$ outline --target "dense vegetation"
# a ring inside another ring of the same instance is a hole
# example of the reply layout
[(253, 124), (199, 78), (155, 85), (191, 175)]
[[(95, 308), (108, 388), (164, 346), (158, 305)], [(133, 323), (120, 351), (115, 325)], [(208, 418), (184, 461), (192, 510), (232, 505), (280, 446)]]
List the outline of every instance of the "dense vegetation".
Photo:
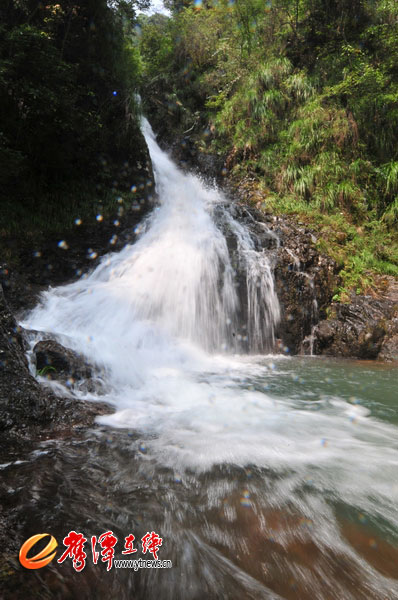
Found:
[(0, 150), (1, 228), (2, 236), (24, 234), (33, 229), (64, 230), (72, 223), (74, 218), (97, 213), (99, 200), (111, 202), (115, 194), (111, 191), (127, 185), (126, 161), (135, 162), (143, 146), (137, 124), (134, 96), (140, 74), (140, 57), (132, 38), (137, 6), (148, 5), (147, 0), (137, 0), (133, 3), (122, 0), (60, 0), (56, 3), (33, 0), (3, 0), (0, 4)]
[(247, 194), (256, 199), (264, 210), (295, 213), (319, 231), (318, 245), (336, 258), (342, 266), (343, 284), (340, 294), (343, 298), (348, 288), (362, 289), (372, 282), (372, 273), (398, 274), (398, 249), (396, 232), (398, 223), (398, 4), (393, 0), (208, 0), (169, 0), (171, 19), (161, 15), (141, 18), (142, 33), (140, 47), (144, 65), (146, 106), (158, 130), (191, 138), (199, 151), (225, 156), (229, 177), (246, 184)]
[(78, 217), (97, 214), (99, 202), (103, 213), (114, 204), (116, 195), (130, 185), (131, 166), (139, 162), (143, 149), (137, 122), (134, 92), (141, 87), (147, 111), (157, 131), (164, 136), (189, 138), (200, 152), (223, 157), (229, 179), (239, 183), (263, 210), (293, 213), (319, 231), (318, 246), (340, 262), (343, 276), (342, 297), (348, 288), (362, 289), (371, 283), (374, 272), (398, 275), (398, 5), (392, 0), (165, 0), (171, 15), (137, 15), (137, 9), (147, 6), (150, 0), (60, 0), (56, 3), (33, 0), (4, 0), (0, 6), (0, 175), (1, 203), (0, 230), (3, 237), (34, 229), (64, 230)]

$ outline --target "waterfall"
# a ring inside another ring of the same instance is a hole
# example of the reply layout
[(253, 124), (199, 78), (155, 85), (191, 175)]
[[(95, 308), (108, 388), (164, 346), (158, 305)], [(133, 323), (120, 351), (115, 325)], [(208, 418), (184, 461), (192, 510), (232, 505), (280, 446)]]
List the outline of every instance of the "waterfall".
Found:
[[(147, 121), (143, 128), (151, 154), (159, 203), (141, 226), (137, 243), (104, 257), (98, 267), (77, 282), (46, 291), (39, 306), (21, 324), (39, 337), (53, 336), (65, 345), (85, 355), (91, 364), (102, 369), (102, 399), (115, 407), (114, 413), (100, 416), (85, 438), (42, 441), (55, 451), (33, 452), (35, 462), (42, 459), (46, 475), (29, 487), (19, 473), (15, 489), (26, 489), (26, 507), (41, 516), (36, 500), (41, 489), (46, 510), (67, 511), (63, 523), (78, 523), (80, 516), (97, 528), (150, 527), (164, 535), (163, 558), (173, 558), (169, 580), (160, 569), (147, 576), (130, 571), (134, 581), (108, 577), (105, 571), (103, 593), (127, 599), (140, 581), (137, 598), (158, 598), (160, 589), (168, 590), (167, 598), (185, 598), (189, 588), (193, 597), (315, 598), (397, 598), (397, 583), (377, 571), (372, 553), (380, 537), (380, 564), (396, 568), (392, 558), (398, 527), (396, 506), (398, 501), (396, 431), (396, 372), (336, 362), (254, 354), (271, 347), (280, 312), (272, 275), (272, 251), (266, 251), (250, 225), (217, 189), (204, 185), (197, 177), (180, 171), (158, 145)], [(97, 394), (81, 390), (72, 381), (70, 392), (78, 397), (99, 399)], [(298, 272), (300, 263), (292, 254)]]
[[(182, 173), (159, 147), (148, 121), (143, 119), (143, 130), (150, 152), (155, 174), (157, 188), (161, 204), (159, 219), (154, 221), (151, 228), (151, 241), (159, 240), (159, 256), (151, 257), (153, 270), (159, 268), (162, 272), (162, 278), (157, 287), (158, 299), (152, 295), (150, 302), (158, 305), (172, 325), (173, 335), (188, 337), (209, 350), (218, 350), (247, 348), (251, 351), (259, 351), (272, 348), (274, 340), (274, 329), (280, 318), (279, 306), (268, 256), (265, 251), (256, 251), (249, 229), (233, 218), (228, 209), (230, 205), (217, 189), (207, 187), (195, 176)], [(228, 250), (226, 239), (222, 228), (235, 237), (238, 250), (240, 267), (245, 272), (247, 299), (247, 323), (241, 323), (239, 300), (236, 289), (237, 283)], [(218, 220), (214, 210), (217, 206), (219, 210)], [(168, 265), (162, 264), (160, 253)], [(243, 325), (242, 335), (236, 332)], [(167, 247), (163, 247), (163, 240), (167, 242)]]
[[(128, 353), (144, 347), (155, 351), (168, 340), (172, 344), (188, 343), (210, 352), (235, 352), (244, 348), (254, 352), (272, 347), (275, 323), (279, 320), (279, 305), (273, 286), (273, 278), (267, 256), (263, 251), (256, 251), (248, 230), (228, 213), (226, 199), (216, 188), (207, 186), (194, 175), (182, 172), (158, 145), (148, 121), (144, 118), (142, 127), (149, 149), (153, 165), (159, 202), (134, 245), (126, 246), (121, 252), (106, 256), (95, 270), (80, 281), (48, 292), (44, 296), (45, 309), (40, 308), (32, 315), (34, 327), (66, 336), (65, 343), (88, 354), (107, 366), (109, 357), (105, 347), (116, 344), (115, 355), (110, 357), (113, 364), (116, 356), (123, 363), (126, 356), (119, 356), (121, 347)], [(215, 221), (215, 208), (222, 206), (223, 223), (236, 238), (241, 264), (246, 273), (248, 324), (240, 323), (240, 304), (237, 291), (236, 273), (231, 263), (226, 237)], [(242, 324), (242, 335), (237, 333)]]
[[(221, 222), (224, 224), (224, 228), (234, 236), (237, 252), (238, 270), (243, 273), (244, 280), (243, 285), (244, 302), (246, 306), (246, 314), (242, 316), (242, 310), (239, 320), (242, 325), (243, 335), (238, 335), (238, 342), (246, 342), (245, 347), (250, 352), (272, 350), (275, 342), (274, 333), (275, 325), (280, 321), (280, 310), (278, 298), (274, 286), (274, 280), (269, 255), (264, 249), (260, 251), (256, 249), (253, 236), (248, 227), (232, 217), (228, 204), (222, 212)], [(268, 232), (269, 234), (276, 237), (274, 233)]]

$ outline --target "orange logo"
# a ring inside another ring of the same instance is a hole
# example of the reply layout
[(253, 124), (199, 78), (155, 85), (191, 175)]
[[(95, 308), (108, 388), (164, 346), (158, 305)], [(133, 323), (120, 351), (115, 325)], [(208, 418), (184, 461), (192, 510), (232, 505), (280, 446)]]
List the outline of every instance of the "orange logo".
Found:
[[(45, 533), (43, 534), (37, 534), (29, 538), (21, 547), (19, 554), (20, 563), (27, 569), (38, 569), (47, 565), (52, 561), (57, 552), (53, 552), (58, 545), (56, 539), (52, 536), (46, 547), (35, 556), (28, 558), (27, 554), (35, 544), (43, 538), (51, 534)], [(49, 555), (52, 551), (53, 553)]]

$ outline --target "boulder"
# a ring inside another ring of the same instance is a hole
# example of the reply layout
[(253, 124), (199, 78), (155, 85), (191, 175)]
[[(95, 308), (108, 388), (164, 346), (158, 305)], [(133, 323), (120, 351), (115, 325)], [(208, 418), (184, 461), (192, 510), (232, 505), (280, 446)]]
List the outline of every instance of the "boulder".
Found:
[(381, 360), (398, 362), (398, 323), (396, 329), (397, 333), (393, 334), (391, 337), (387, 335), (382, 344), (378, 358)]
[[(369, 359), (398, 360), (398, 318), (397, 306), (387, 298), (375, 298), (371, 296), (360, 296), (352, 295), (350, 304), (332, 304), (331, 311), (332, 315), (329, 319), (320, 321), (313, 329), (313, 338), (312, 343), (314, 354), (344, 357), (355, 357), (363, 359)], [(302, 353), (308, 354), (309, 342), (307, 338), (302, 345)]]
[(84, 356), (70, 349), (65, 347), (55, 340), (47, 339), (38, 342), (33, 349), (33, 353), (35, 358), (37, 374), (47, 377), (50, 380), (56, 380), (67, 386), (70, 391), (77, 391), (85, 393), (105, 394), (107, 388), (104, 382), (102, 370), (97, 365), (93, 366), (87, 362)]
[(84, 357), (70, 349), (66, 348), (56, 341), (52, 340), (44, 340), (37, 343), (32, 350), (35, 356), (37, 373), (45, 375), (50, 379), (65, 380), (72, 378), (75, 380), (87, 379), (92, 377), (92, 370), (91, 366), (87, 364)]

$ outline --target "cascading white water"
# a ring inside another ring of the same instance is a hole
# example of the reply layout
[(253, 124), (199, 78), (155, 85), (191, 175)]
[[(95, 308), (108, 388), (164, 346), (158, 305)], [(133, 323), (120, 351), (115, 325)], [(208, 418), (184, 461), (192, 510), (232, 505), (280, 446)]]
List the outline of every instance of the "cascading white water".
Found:
[(247, 310), (247, 321), (245, 325), (247, 332), (248, 346), (249, 350), (261, 352), (265, 349), (271, 350), (274, 346), (274, 329), (280, 318), (280, 306), (274, 286), (274, 281), (269, 257), (265, 251), (257, 251), (253, 240), (248, 228), (232, 217), (228, 210), (224, 209), (222, 213), (222, 219), (226, 227), (234, 236), (236, 240), (238, 257), (240, 268), (245, 274)]
[[(239, 305), (236, 284), (225, 237), (212, 218), (213, 208), (226, 200), (215, 188), (205, 187), (197, 177), (181, 172), (159, 147), (148, 122), (143, 120), (143, 129), (152, 159), (160, 204), (155, 210), (137, 243), (105, 258), (94, 272), (81, 281), (45, 294), (46, 309), (39, 308), (30, 320), (40, 328), (70, 336), (66, 343), (87, 353), (101, 363), (108, 365), (106, 349), (112, 339), (128, 353), (152, 343), (154, 336), (163, 343), (168, 335), (170, 343), (190, 342), (208, 351), (236, 350), (239, 346), (236, 334)], [(236, 237), (239, 251), (247, 276), (248, 304), (248, 344), (254, 351), (272, 344), (274, 328), (279, 319), (279, 307), (269, 263), (266, 254), (255, 251), (248, 231), (223, 209), (224, 219)], [(111, 355), (123, 363), (125, 355), (116, 351)], [(85, 343), (94, 336), (97, 344)]]
[[(269, 475), (257, 496), (274, 508), (294, 506), (299, 514), (310, 514), (314, 523), (313, 538), (322, 551), (342, 552), (364, 577), (368, 576), (363, 562), (340, 536), (339, 522), (331, 509), (331, 502), (344, 503), (397, 527), (398, 486), (391, 486), (397, 474), (396, 427), (369, 416), (369, 411), (355, 401), (317, 388), (319, 377), (315, 375), (311, 389), (301, 390), (301, 365), (289, 372), (290, 358), (232, 355), (239, 348), (238, 325), (239, 304), (234, 271), (223, 232), (227, 229), (232, 236), (246, 277), (248, 322), (244, 329), (253, 350), (272, 344), (273, 330), (280, 313), (267, 254), (256, 250), (248, 230), (231, 216), (219, 191), (205, 187), (196, 177), (182, 173), (158, 146), (148, 124), (143, 124), (153, 163), (160, 204), (153, 212), (136, 243), (106, 257), (92, 273), (78, 282), (45, 292), (42, 303), (24, 321), (25, 328), (52, 333), (64, 344), (86, 355), (90, 361), (103, 366), (109, 392), (101, 398), (115, 406), (115, 413), (98, 419), (105, 425), (133, 430), (138, 438), (131, 446), (156, 464), (168, 467), (179, 476), (188, 469), (200, 473), (216, 465), (231, 464), (240, 467), (257, 466)], [(371, 572), (378, 589), (389, 589), (390, 583)], [(242, 505), (250, 504), (245, 490)]]
[[(219, 510), (220, 520), (232, 532), (229, 547), (236, 546), (236, 565), (247, 555), (253, 565), (268, 560), (266, 554), (247, 554), (253, 539), (259, 549), (266, 539), (280, 549), (283, 569), (280, 578), (300, 581), (309, 594), (303, 598), (365, 598), (397, 597), (398, 586), (371, 567), (342, 536), (337, 507), (344, 506), (359, 514), (361, 520), (372, 517), (389, 536), (398, 531), (396, 426), (371, 415), (361, 400), (372, 394), (361, 381), (356, 387), (357, 399), (342, 389), (352, 378), (334, 374), (339, 386), (337, 392), (324, 368), (311, 361), (312, 376), (307, 366), (288, 358), (233, 355), (239, 348), (239, 327), (252, 351), (272, 345), (273, 329), (280, 315), (267, 253), (256, 250), (248, 229), (232, 217), (218, 191), (204, 186), (196, 177), (182, 173), (159, 148), (147, 123), (143, 124), (153, 163), (160, 205), (153, 211), (136, 243), (104, 258), (98, 267), (81, 281), (45, 292), (42, 303), (24, 321), (25, 328), (52, 333), (65, 345), (85, 354), (91, 362), (103, 366), (108, 390), (102, 399), (114, 405), (115, 413), (98, 419), (102, 424), (135, 432), (128, 440), (133, 457), (152, 478), (154, 471), (160, 479), (165, 466), (174, 472), (176, 483), (195, 474), (197, 487), (203, 489), (204, 528), (216, 545), (223, 541), (216, 529), (210, 527), (211, 515)], [(314, 559), (314, 577), (301, 562), (302, 556), (296, 545), (289, 551), (289, 517), (283, 530), (273, 529), (273, 519), (292, 514), (307, 516), (298, 536), (305, 546), (309, 537), (327, 563)], [(247, 286), (247, 324), (238, 323), (239, 305), (234, 268), (223, 231), (232, 236)], [(338, 558), (336, 565), (348, 564), (370, 596), (357, 595), (334, 575), (326, 570)], [(185, 518), (189, 532), (191, 511), (182, 512), (194, 500), (182, 493), (180, 509), (173, 522), (173, 510), (165, 511), (164, 527), (170, 535), (181, 531)], [(233, 501), (241, 483), (230, 480), (228, 465), (244, 469), (245, 485), (240, 501)], [(207, 579), (213, 563), (218, 561), (222, 573), (226, 562), (214, 553), (204, 570)], [(216, 465), (226, 465), (226, 480), (218, 485)], [(242, 523), (247, 524), (247, 549), (238, 536)], [(248, 465), (257, 469), (256, 483), (251, 481)], [(129, 458), (123, 456), (121, 467), (126, 475)], [(255, 578), (267, 577), (267, 569), (255, 573)], [(238, 507), (249, 512), (238, 519)], [(201, 553), (210, 546), (200, 546)], [(215, 597), (225, 597), (222, 590)], [(199, 479), (206, 470), (206, 479)]]
[(231, 343), (231, 326), (235, 319), (238, 302), (226, 240), (214, 223), (211, 216), (212, 209), (220, 200), (218, 191), (204, 187), (196, 177), (182, 173), (158, 146), (148, 122), (143, 120), (143, 129), (153, 163), (160, 206), (146, 234), (133, 249), (131, 272), (131, 281), (135, 281), (133, 295), (137, 319), (151, 319), (174, 336), (195, 342), (209, 350), (224, 348)]
[[(42, 303), (33, 311), (24, 324), (28, 328), (55, 334), (64, 345), (82, 353), (91, 361), (104, 369), (110, 393), (105, 399), (115, 404), (118, 410), (107, 422), (118, 425), (153, 426), (160, 403), (173, 418), (202, 402), (203, 387), (191, 379), (199, 373), (235, 368), (234, 363), (225, 362), (227, 356), (243, 347), (255, 351), (272, 346), (275, 326), (279, 319), (279, 307), (267, 254), (262, 251), (256, 251), (248, 230), (228, 213), (226, 200), (217, 189), (207, 187), (195, 176), (181, 172), (158, 145), (148, 122), (143, 120), (143, 130), (153, 163), (159, 204), (142, 228), (141, 238), (132, 246), (126, 246), (121, 252), (108, 255), (91, 274), (72, 284), (50, 290), (44, 294)], [(239, 305), (235, 273), (231, 263), (226, 239), (223, 233), (225, 229), (234, 237), (239, 257), (240, 271), (244, 271), (247, 289), (247, 323), (239, 323)], [(216, 225), (216, 207), (220, 224)], [(230, 402), (228, 393), (224, 402)], [(212, 391), (205, 398), (214, 396)]]

